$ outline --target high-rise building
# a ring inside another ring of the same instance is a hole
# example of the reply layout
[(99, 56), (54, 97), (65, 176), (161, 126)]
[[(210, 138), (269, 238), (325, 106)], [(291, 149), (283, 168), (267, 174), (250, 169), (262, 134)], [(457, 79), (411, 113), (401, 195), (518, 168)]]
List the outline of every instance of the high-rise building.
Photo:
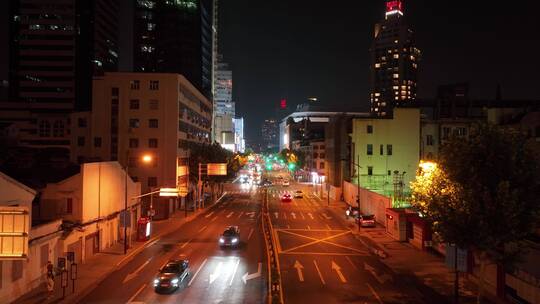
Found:
[(232, 86), (233, 82), (232, 77), (232, 72), (227, 63), (223, 62), (222, 56), (218, 54), (218, 64), (216, 72), (214, 103), (214, 126), (213, 130), (214, 136), (214, 140), (221, 144), (224, 147), (231, 150), (235, 150), (235, 127), (234, 123), (235, 115), (235, 104), (232, 100)]
[(6, 67), (2, 65), (2, 88), (5, 93), (0, 108), (0, 121), (14, 126), (18, 131), (17, 137), (20, 145), (35, 147), (69, 147), (68, 113), (74, 110), (88, 110), (90, 106), (92, 77), (101, 74), (105, 71), (116, 71), (118, 59), (117, 46), (117, 21), (118, 5), (116, 0), (98, 0), (86, 1), (64, 0), (14, 0), (4, 4), (8, 10), (2, 13), (3, 22), (8, 22), (9, 27), (2, 32), (1, 40), (10, 46), (8, 52), (9, 72), (5, 73)]
[(391, 117), (394, 107), (398, 106), (405, 105), (415, 100), (417, 92), (417, 85), (418, 65), (421, 55), (420, 50), (416, 48), (413, 31), (408, 25), (405, 19), (402, 1), (398, 0), (386, 1), (386, 8), (385, 19), (375, 25), (374, 36), (374, 40), (371, 49), (371, 91), (370, 95), (371, 107), (371, 114), (382, 117), (387, 116)]
[(262, 149), (270, 152), (277, 152), (279, 145), (279, 125), (277, 119), (270, 118), (265, 120), (262, 125), (261, 132), (263, 144)]
[(235, 118), (233, 121), (235, 133), (235, 147), (234, 152), (239, 152), (244, 153), (245, 151), (244, 127), (244, 119), (245, 118), (241, 117), (239, 118)]
[(213, 45), (214, 38), (213, 25), (214, 0), (146, 0), (134, 2), (134, 12), (133, 67), (136, 72), (178, 73), (183, 75), (201, 91), (208, 98), (212, 99)]

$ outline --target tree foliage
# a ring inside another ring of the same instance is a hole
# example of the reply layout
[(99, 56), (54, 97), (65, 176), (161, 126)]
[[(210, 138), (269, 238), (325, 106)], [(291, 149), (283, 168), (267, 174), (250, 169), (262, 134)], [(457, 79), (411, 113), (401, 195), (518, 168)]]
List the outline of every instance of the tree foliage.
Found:
[(447, 242), (456, 243), (461, 247), (469, 248), (490, 254), (493, 258), (501, 260), (511, 253), (504, 249), (506, 245), (519, 243), (532, 233), (537, 226), (539, 220), (540, 202), (538, 195), (540, 188), (539, 180), (540, 166), (532, 151), (526, 143), (527, 139), (520, 132), (482, 123), (474, 128), (468, 139), (454, 138), (442, 147), (437, 169), (430, 177), (420, 173), (412, 184), (412, 205), (434, 223), (433, 229)]

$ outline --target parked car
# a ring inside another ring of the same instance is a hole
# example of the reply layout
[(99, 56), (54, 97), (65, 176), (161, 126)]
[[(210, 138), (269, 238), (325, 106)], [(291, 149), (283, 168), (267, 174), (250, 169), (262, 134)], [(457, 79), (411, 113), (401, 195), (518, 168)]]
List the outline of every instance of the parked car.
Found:
[(291, 195), (287, 193), (285, 194), (281, 197), (281, 202), (291, 202), (292, 200)]
[(359, 215), (359, 209), (360, 208), (356, 207), (349, 206), (345, 211), (347, 217), (352, 216), (350, 217), (357, 218)]
[(289, 180), (285, 180), (287, 179), (283, 180), (282, 185), (285, 186), (289, 186), (290, 184)]
[(224, 231), (222, 235), (220, 236), (219, 241), (220, 246), (223, 247), (227, 246), (230, 247), (237, 247), (240, 243), (240, 236), (239, 227), (237, 226), (229, 226)]
[(296, 192), (295, 190), (294, 197), (295, 198), (303, 198), (303, 192), (301, 190), (297, 190)]
[(356, 219), (358, 223), (359, 222), (361, 227), (376, 227), (375, 215), (361, 215)]
[(180, 284), (186, 280), (190, 273), (189, 270), (189, 261), (185, 259), (181, 260), (171, 260), (164, 266), (160, 269), (156, 277), (153, 282), (153, 285), (156, 292), (161, 291), (167, 291), (174, 290), (179, 288)]

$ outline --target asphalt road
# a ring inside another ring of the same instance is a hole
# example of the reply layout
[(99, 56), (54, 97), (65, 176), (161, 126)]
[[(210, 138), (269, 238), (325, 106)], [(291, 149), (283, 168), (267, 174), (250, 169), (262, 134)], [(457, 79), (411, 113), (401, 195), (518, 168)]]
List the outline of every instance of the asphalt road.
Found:
[[(250, 189), (246, 186), (236, 184), (229, 186), (230, 191), (235, 193), (228, 195), (216, 206), (197, 218), (151, 244), (109, 276), (80, 303), (263, 303), (266, 295), (266, 253), (260, 230), (261, 195), (254, 189)], [(177, 258), (189, 258), (191, 275), (178, 290), (168, 294), (155, 293), (152, 282), (159, 268), (169, 260)], [(240, 229), (241, 247), (237, 249), (221, 249), (218, 244), (218, 237), (228, 225), (237, 225)]]
[[(348, 228), (346, 222), (326, 206), (326, 202), (313, 194), (314, 188), (309, 185), (293, 184), (288, 187), (274, 186), (268, 189), (270, 214), (279, 255), (284, 299), (284, 303), (428, 303), (423, 296), (418, 294), (415, 289), (396, 279), (391, 271), (358, 240)], [(292, 194), (299, 189), (303, 190), (304, 198), (297, 198), (290, 202), (281, 202), (281, 196), (286, 192)]]

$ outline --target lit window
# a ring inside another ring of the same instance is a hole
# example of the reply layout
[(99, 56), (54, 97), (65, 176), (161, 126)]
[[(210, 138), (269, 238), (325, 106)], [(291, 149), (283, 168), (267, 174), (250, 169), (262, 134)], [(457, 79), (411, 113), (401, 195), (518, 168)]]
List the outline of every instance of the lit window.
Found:
[(398, 59), (399, 58), (399, 54), (394, 54), (393, 57), (394, 59)]
[(393, 78), (395, 79), (399, 78), (399, 74), (393, 74)]
[(395, 100), (399, 100), (399, 97), (397, 96), (396, 95)]
[(378, 97), (380, 96), (380, 93), (375, 93), (375, 96)]
[(131, 89), (134, 90), (139, 90), (140, 86), (140, 81), (138, 80), (134, 80), (130, 82)]
[(380, 105), (384, 107), (385, 105), (386, 107), (386, 102), (382, 102)]
[(381, 64), (380, 66), (380, 63), (376, 63), (375, 66), (375, 68), (380, 68)]
[(394, 40), (394, 42), (396, 45), (399, 41), (398, 40)]
[(393, 86), (393, 90), (399, 90), (399, 86)]

